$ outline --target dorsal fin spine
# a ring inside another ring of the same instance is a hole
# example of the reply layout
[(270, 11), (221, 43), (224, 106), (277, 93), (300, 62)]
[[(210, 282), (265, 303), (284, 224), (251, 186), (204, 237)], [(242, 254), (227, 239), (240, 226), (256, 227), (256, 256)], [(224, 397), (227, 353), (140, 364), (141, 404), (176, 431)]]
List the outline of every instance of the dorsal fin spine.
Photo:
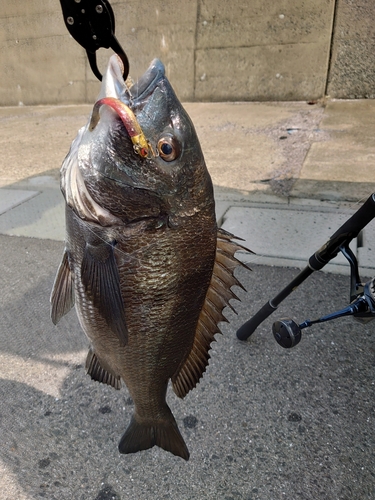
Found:
[(245, 289), (233, 274), (236, 267), (240, 265), (248, 269), (248, 266), (237, 259), (234, 255), (238, 250), (248, 250), (244, 247), (231, 241), (235, 237), (219, 228), (215, 259), (211, 280), (206, 295), (204, 304), (199, 315), (195, 336), (191, 350), (186, 359), (173, 376), (172, 381), (174, 390), (179, 397), (183, 397), (198, 383), (208, 364), (210, 358), (209, 351), (217, 333), (221, 333), (218, 323), (227, 320), (222, 311), (227, 305), (235, 312), (234, 308), (230, 303), (231, 299), (238, 299), (237, 295), (231, 290), (231, 286), (238, 286), (244, 290)]

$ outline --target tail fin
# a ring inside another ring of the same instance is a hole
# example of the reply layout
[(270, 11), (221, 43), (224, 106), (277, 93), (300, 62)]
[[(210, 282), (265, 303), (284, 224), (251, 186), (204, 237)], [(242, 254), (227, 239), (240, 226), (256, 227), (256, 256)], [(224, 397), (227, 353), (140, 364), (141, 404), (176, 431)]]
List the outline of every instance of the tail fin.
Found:
[(176, 422), (171, 412), (168, 418), (158, 421), (150, 421), (146, 423), (137, 421), (137, 416), (133, 415), (130, 423), (119, 443), (119, 452), (126, 454), (133, 453), (151, 448), (156, 445), (171, 453), (184, 459), (189, 461), (189, 452), (182, 436), (181, 435)]

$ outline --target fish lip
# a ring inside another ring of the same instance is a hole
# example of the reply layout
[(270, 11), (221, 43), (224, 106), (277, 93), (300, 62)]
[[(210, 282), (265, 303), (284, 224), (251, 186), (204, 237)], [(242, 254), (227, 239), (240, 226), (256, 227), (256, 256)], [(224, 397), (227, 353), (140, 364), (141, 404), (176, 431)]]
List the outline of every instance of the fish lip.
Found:
[(141, 77), (133, 84), (128, 86), (123, 77), (123, 64), (121, 60), (117, 55), (113, 55), (110, 59), (107, 70), (104, 76), (100, 92), (97, 101), (105, 97), (113, 97), (120, 100), (130, 107), (137, 106), (141, 104), (154, 91), (158, 84), (165, 76), (165, 68), (162, 62), (158, 59), (154, 59), (151, 63), (149, 67)]
[(155, 58), (151, 63), (149, 67), (143, 75), (129, 88), (129, 92), (134, 103), (142, 100), (148, 96), (154, 90), (158, 83), (165, 75), (165, 68), (163, 64), (159, 59)]

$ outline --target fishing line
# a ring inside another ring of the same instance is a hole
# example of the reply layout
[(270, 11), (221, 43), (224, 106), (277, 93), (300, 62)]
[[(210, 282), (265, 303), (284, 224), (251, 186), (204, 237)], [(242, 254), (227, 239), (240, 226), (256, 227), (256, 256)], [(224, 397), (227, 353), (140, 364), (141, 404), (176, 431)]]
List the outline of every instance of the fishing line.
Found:
[[(143, 260), (135, 256), (139, 253), (143, 253), (144, 251), (157, 246), (157, 243), (151, 243), (131, 252), (126, 252), (122, 250), (116, 245), (114, 248), (115, 252), (119, 253), (128, 258), (132, 259), (140, 265), (141, 265)], [(97, 224), (93, 222), (87, 221), (80, 218), (73, 209), (73, 208), (67, 205), (69, 209), (73, 212), (85, 226), (88, 230), (90, 232), (97, 238), (107, 245), (111, 246), (111, 243), (106, 240), (95, 231), (90, 225), (96, 224), (100, 229), (104, 229), (104, 227)]]

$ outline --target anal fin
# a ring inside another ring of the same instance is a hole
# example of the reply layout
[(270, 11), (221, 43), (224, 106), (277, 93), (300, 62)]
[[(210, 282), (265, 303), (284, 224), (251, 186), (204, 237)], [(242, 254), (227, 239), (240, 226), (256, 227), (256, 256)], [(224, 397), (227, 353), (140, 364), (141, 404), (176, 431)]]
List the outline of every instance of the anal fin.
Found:
[(106, 370), (101, 366), (99, 361), (94, 351), (90, 347), (86, 360), (86, 370), (93, 380), (109, 385), (113, 387), (118, 390), (121, 388), (121, 380), (120, 376), (113, 374)]

